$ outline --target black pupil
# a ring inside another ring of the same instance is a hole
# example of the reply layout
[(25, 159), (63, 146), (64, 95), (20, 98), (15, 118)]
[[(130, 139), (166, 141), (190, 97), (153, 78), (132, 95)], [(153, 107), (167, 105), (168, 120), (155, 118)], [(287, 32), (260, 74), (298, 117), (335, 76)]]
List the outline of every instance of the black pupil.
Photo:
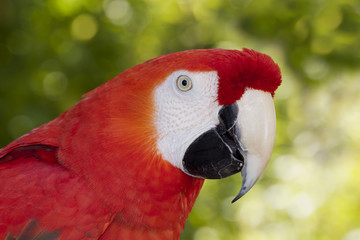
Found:
[(183, 79), (181, 83), (183, 85), (181, 86), (185, 86), (184, 87), (188, 85), (188, 83), (186, 79)]

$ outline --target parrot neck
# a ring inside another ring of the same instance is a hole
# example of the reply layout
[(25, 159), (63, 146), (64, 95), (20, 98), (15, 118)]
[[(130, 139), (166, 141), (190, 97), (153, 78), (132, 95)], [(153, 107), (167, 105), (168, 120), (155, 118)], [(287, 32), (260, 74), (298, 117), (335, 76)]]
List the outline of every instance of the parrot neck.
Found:
[[(95, 193), (101, 197), (115, 215), (113, 225), (109, 229), (118, 235), (127, 234), (122, 231), (139, 231), (145, 234), (149, 229), (152, 234), (158, 232), (167, 236), (163, 238), (157, 237), (153, 239), (178, 239), (203, 184), (203, 179), (191, 177), (159, 157), (153, 157), (147, 158), (141, 154), (130, 154), (126, 156), (114, 156), (108, 151), (100, 151), (99, 146), (97, 153), (90, 156), (81, 155), (82, 159), (87, 158), (85, 167), (82, 162), (73, 163), (73, 159), (77, 159), (81, 156), (74, 157), (75, 151), (69, 154), (59, 153), (60, 161), (77, 174), (83, 176), (93, 187)], [(148, 239), (143, 235), (141, 239)], [(112, 162), (106, 161), (112, 158)], [(97, 155), (100, 158), (94, 159)], [(71, 159), (67, 158), (70, 154)], [(125, 237), (122, 239), (130, 239)]]
[[(111, 235), (122, 236), (124, 237), (119, 239), (130, 239), (125, 236), (142, 236), (136, 239), (147, 239), (151, 236), (157, 236), (153, 239), (178, 239), (203, 184), (204, 180), (186, 175), (180, 170), (174, 167), (167, 162), (161, 159), (148, 159), (142, 158), (143, 161), (148, 162), (147, 166), (132, 165), (123, 166), (121, 172), (115, 175), (109, 172), (106, 174), (107, 180), (106, 184), (104, 176), (93, 176), (91, 182), (98, 194), (101, 195), (106, 203), (111, 206), (116, 215), (114, 220), (109, 229)], [(143, 162), (138, 159), (127, 158), (132, 162)]]
[[(149, 171), (146, 169), (135, 171), (137, 176), (127, 178), (128, 183), (126, 188), (122, 190), (118, 200), (118, 207), (121, 206), (109, 231), (116, 233), (116, 236), (124, 236), (119, 239), (129, 239), (125, 236), (142, 236), (136, 239), (148, 239), (150, 235), (157, 237), (150, 239), (179, 239), (180, 233), (184, 229), (185, 223), (199, 193), (204, 181), (204, 179), (194, 178), (185, 174), (164, 161), (156, 163), (157, 169)], [(113, 199), (107, 198), (111, 201)]]
[(77, 121), (70, 125), (68, 121), (63, 121), (66, 125), (60, 137), (60, 146), (58, 156), (60, 163), (90, 183), (97, 195), (99, 195), (115, 214), (114, 222), (115, 226), (108, 228), (120, 235), (119, 231), (124, 229), (142, 231), (151, 229), (151, 232), (163, 231), (171, 233), (178, 237), (183, 229), (188, 216), (200, 191), (204, 180), (187, 175), (166, 161), (150, 147), (139, 144), (137, 140), (132, 140), (129, 133), (127, 141), (118, 141), (118, 137), (107, 136), (103, 138), (100, 133), (94, 137), (86, 135), (98, 131), (90, 126), (83, 128)]

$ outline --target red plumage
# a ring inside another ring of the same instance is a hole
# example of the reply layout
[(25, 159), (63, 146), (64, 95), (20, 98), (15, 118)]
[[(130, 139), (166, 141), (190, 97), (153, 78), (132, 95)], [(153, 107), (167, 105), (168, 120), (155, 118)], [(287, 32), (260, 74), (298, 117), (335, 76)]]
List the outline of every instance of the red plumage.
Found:
[(193, 50), (163, 56), (146, 62), (130, 69), (90, 92), (77, 104), (54, 120), (28, 133), (0, 150), (0, 239), (10, 236), (18, 236), (32, 220), (36, 220), (36, 232), (55, 232), (62, 239), (178, 239), (188, 215), (203, 184), (203, 180), (187, 175), (164, 160), (157, 150), (156, 143), (157, 134), (154, 124), (153, 90), (172, 72), (181, 68), (190, 71), (217, 71), (220, 79), (218, 98), (220, 104), (227, 104), (239, 99), (247, 87), (274, 92), (280, 82), (280, 72), (277, 65), (267, 56), (248, 49), (243, 51), (214, 49), (215, 50)]

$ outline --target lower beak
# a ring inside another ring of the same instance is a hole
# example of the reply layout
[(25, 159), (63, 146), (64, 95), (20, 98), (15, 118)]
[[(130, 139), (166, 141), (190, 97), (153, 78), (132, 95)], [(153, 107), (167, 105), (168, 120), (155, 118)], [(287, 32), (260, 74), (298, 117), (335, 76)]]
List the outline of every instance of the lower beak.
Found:
[(248, 89), (243, 95), (241, 99), (230, 105), (223, 106), (219, 112), (219, 124), (214, 128), (209, 130), (198, 137), (188, 148), (185, 153), (183, 160), (183, 166), (185, 171), (192, 176), (210, 179), (217, 179), (230, 176), (241, 171), (243, 177), (243, 181), (241, 189), (239, 193), (232, 202), (236, 201), (252, 188), (264, 170), (271, 155), (275, 137), (275, 110), (271, 94), (257, 90)]
[(230, 176), (241, 171), (244, 165), (244, 159), (239, 139), (239, 132), (236, 124), (236, 120), (238, 115), (238, 107), (236, 103), (222, 107), (219, 113), (219, 124), (214, 128), (209, 130), (201, 135), (190, 145), (185, 153), (183, 160), (183, 165), (186, 172), (192, 176), (210, 179), (218, 179)]

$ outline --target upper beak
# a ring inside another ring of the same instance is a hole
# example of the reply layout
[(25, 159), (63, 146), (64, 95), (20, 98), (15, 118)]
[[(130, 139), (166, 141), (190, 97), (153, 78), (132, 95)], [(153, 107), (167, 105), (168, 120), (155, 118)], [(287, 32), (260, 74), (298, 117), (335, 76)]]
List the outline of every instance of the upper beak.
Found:
[(264, 170), (271, 155), (275, 137), (276, 123), (276, 119), (274, 106), (271, 94), (259, 90), (247, 89), (240, 100), (232, 104), (223, 106), (219, 112), (219, 124), (201, 135), (188, 147), (183, 158), (183, 166), (185, 171), (192, 176), (213, 179), (226, 177), (241, 171), (243, 181), (241, 189), (239, 193), (232, 202), (237, 200), (250, 190), (259, 178)]
[(258, 90), (248, 89), (237, 103), (239, 109), (238, 114), (237, 124), (240, 130), (240, 141), (242, 145), (245, 156), (244, 166), (241, 172), (243, 179), (241, 190), (238, 195), (231, 201), (234, 202), (243, 196), (250, 190), (260, 177), (264, 170), (271, 156), (274, 144), (276, 132), (276, 116), (275, 109), (272, 97), (270, 93)]

